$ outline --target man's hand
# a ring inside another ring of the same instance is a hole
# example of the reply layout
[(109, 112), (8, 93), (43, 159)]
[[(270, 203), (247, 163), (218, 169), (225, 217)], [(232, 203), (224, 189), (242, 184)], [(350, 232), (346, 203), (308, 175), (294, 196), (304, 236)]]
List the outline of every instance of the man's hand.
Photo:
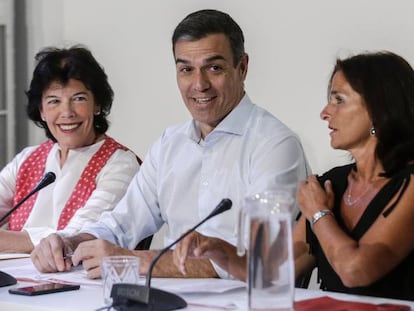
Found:
[(237, 254), (236, 248), (232, 245), (221, 239), (204, 236), (197, 232), (193, 232), (181, 241), (177, 245), (173, 252), (173, 261), (176, 266), (184, 275), (187, 274), (187, 264), (189, 263), (188, 259), (191, 257), (200, 258), (206, 258), (212, 260), (220, 267), (235, 277), (244, 281), (246, 277), (246, 256), (240, 257)]
[(87, 272), (87, 277), (92, 279), (101, 277), (101, 273), (100, 264), (103, 257), (118, 255), (125, 255), (132, 256), (134, 255), (132, 251), (113, 244), (105, 240), (92, 240), (80, 243), (76, 249), (72, 257), (72, 261), (74, 265), (82, 264), (84, 268)]
[(34, 249), (31, 254), (31, 259), (36, 268), (41, 272), (59, 272), (71, 270), (72, 262), (70, 258), (64, 258), (65, 254), (73, 252), (72, 246), (69, 240), (64, 240), (57, 234), (52, 234), (42, 240)]
[[(173, 261), (176, 266), (183, 275), (187, 274), (186, 266), (186, 262), (188, 257), (196, 257), (194, 251), (199, 245), (199, 239), (201, 235), (198, 232), (194, 231), (177, 244), (177, 245), (173, 251)], [(197, 254), (202, 255), (199, 249)]]

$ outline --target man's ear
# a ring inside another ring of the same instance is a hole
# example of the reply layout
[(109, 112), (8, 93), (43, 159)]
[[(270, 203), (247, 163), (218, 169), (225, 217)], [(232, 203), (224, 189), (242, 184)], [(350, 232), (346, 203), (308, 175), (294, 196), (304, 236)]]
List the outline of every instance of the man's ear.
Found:
[(242, 77), (243, 75), (243, 81), (246, 78), (248, 69), (248, 65), (249, 57), (247, 53), (245, 53), (242, 57), (239, 64), (241, 73)]

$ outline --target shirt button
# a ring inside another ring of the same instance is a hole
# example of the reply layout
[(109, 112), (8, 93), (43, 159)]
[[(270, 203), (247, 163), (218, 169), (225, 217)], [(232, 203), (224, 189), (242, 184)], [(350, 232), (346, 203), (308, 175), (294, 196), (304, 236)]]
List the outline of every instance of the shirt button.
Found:
[(209, 185), (208, 181), (204, 181), (202, 184), (202, 185), (207, 187)]

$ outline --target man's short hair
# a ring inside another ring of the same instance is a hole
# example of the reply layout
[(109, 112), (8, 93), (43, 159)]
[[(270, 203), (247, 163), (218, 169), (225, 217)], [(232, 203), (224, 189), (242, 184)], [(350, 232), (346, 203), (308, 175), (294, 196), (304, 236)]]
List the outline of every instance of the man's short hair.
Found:
[(242, 31), (238, 24), (226, 13), (220, 11), (209, 9), (204, 10), (200, 10), (187, 15), (177, 26), (174, 31), (172, 38), (173, 53), (175, 54), (175, 45), (178, 40), (183, 40), (194, 41), (199, 40), (211, 34), (224, 34), (229, 40), (232, 51), (234, 66), (238, 66), (237, 65), (245, 53), (244, 46), (244, 36)]

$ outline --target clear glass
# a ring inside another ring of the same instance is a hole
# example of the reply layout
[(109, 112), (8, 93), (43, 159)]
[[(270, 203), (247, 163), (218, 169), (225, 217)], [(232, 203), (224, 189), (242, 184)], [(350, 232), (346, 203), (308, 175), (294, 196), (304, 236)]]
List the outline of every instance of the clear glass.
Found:
[(139, 274), (139, 258), (134, 256), (110, 256), (108, 257), (104, 257), (101, 261), (102, 280), (103, 286), (103, 295), (105, 304), (112, 304), (111, 292), (113, 284), (121, 283), (138, 284), (140, 275)]
[(287, 311), (293, 310), (294, 292), (294, 268), (292, 238), (292, 218), (291, 214), (295, 200), (290, 192), (283, 190), (275, 190), (262, 193), (246, 198), (239, 221), (239, 253), (243, 253), (242, 239), (247, 241), (246, 248), (248, 252), (247, 275), (248, 306), (249, 310), (258, 310)]

